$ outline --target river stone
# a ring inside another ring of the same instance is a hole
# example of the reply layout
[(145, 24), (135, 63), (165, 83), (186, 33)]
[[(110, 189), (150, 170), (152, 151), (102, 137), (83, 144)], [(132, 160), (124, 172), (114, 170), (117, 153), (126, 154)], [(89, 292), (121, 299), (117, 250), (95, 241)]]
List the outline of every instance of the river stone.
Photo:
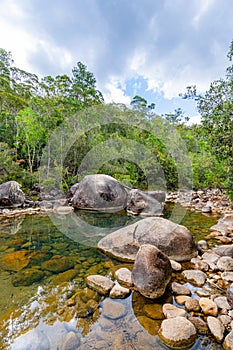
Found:
[(204, 262), (211, 263), (215, 264), (218, 260), (221, 257), (217, 254), (212, 252), (206, 252), (202, 255), (202, 259)]
[(233, 348), (233, 329), (225, 338), (223, 344), (223, 346), (224, 350), (232, 350)]
[(83, 180), (79, 183), (73, 197), (71, 201), (72, 205), (76, 208), (82, 209), (101, 210), (120, 210), (126, 208), (127, 198), (127, 192), (124, 186), (120, 184), (117, 180), (110, 176), (102, 174), (86, 175)]
[(182, 274), (187, 281), (194, 284), (198, 286), (203, 286), (205, 283), (207, 277), (205, 273), (201, 271), (197, 270), (184, 270), (182, 273)]
[(210, 299), (209, 298), (201, 297), (199, 300), (200, 307), (201, 307), (203, 312), (205, 315), (216, 316), (218, 315), (218, 307), (216, 303)]
[(202, 319), (198, 317), (189, 317), (189, 321), (194, 325), (196, 329), (199, 334), (205, 335), (209, 333), (209, 330), (207, 325), (205, 321)]
[(115, 271), (114, 275), (117, 280), (123, 285), (130, 288), (131, 287), (133, 286), (132, 279), (131, 271), (127, 268), (124, 268), (124, 267)]
[(232, 309), (233, 307), (233, 283), (227, 288), (226, 295), (227, 301)]
[(179, 295), (175, 296), (175, 299), (176, 303), (181, 305), (185, 305), (185, 302), (191, 298), (190, 296), (184, 295)]
[(189, 298), (185, 303), (185, 308), (188, 312), (192, 311), (197, 312), (200, 310), (200, 306), (198, 301), (197, 299)]
[(225, 271), (233, 271), (233, 258), (232, 258), (228, 256), (223, 256), (222, 258), (221, 256), (217, 262), (217, 267), (220, 269), (218, 270)]
[(196, 247), (192, 236), (190, 232), (187, 228), (160, 217), (150, 217), (141, 220), (133, 224), (129, 225), (111, 233), (100, 240), (97, 246), (103, 252), (110, 255), (119, 260), (124, 261), (132, 262), (134, 261), (139, 248), (143, 244), (150, 244), (155, 246), (171, 259), (178, 261), (182, 261), (189, 260), (196, 255)]
[(169, 347), (176, 349), (188, 348), (192, 346), (194, 343), (196, 339), (196, 330), (193, 324), (188, 320), (184, 317), (177, 316), (177, 317), (169, 319), (163, 320), (160, 328), (158, 334), (161, 340)]
[(12, 350), (50, 350), (50, 342), (47, 336), (43, 331), (35, 329), (34, 329), (20, 336), (20, 337), (16, 339), (12, 346)]
[(42, 269), (55, 273), (59, 273), (73, 268), (74, 267), (74, 263), (69, 260), (66, 256), (54, 256), (49, 260), (42, 263)]
[(161, 304), (154, 303), (156, 304), (148, 304), (144, 305), (143, 310), (146, 316), (152, 319), (160, 320), (164, 319), (163, 309)]
[(116, 320), (124, 317), (127, 313), (127, 309), (125, 305), (119, 302), (115, 301), (114, 301), (111, 299), (106, 299), (103, 301), (102, 308), (102, 314), (103, 316), (112, 320)]
[(233, 282), (233, 272), (230, 272), (229, 271), (221, 273), (221, 278), (225, 281), (229, 282)]
[(173, 271), (174, 271), (178, 272), (182, 270), (182, 265), (179, 263), (171, 259), (170, 260), (171, 266)]
[(185, 310), (181, 308), (179, 308), (174, 305), (169, 303), (165, 303), (162, 308), (165, 318), (173, 318), (178, 316), (182, 317), (186, 317), (186, 315), (187, 315)]
[(213, 226), (210, 228), (211, 230), (220, 232), (224, 235), (226, 235), (233, 232), (233, 214), (224, 214), (224, 216), (219, 219), (217, 224)]
[(130, 294), (130, 290), (127, 288), (123, 287), (118, 284), (116, 284), (111, 290), (109, 296), (114, 299), (121, 299), (125, 298)]
[(96, 291), (100, 294), (103, 295), (107, 295), (113, 287), (114, 286), (114, 282), (109, 278), (104, 276), (98, 275), (91, 275), (87, 277), (86, 278), (86, 282), (88, 286)]
[(0, 207), (18, 207), (22, 205), (24, 203), (25, 199), (25, 195), (21, 189), (21, 186), (18, 182), (14, 181), (8, 181), (8, 182), (1, 184), (0, 185)]
[(28, 266), (28, 265), (30, 261), (30, 255), (28, 251), (26, 250), (20, 250), (4, 255), (0, 260), (0, 265), (2, 269), (16, 272), (21, 270)]
[(163, 204), (162, 204), (165, 200), (165, 192), (163, 191), (158, 191), (144, 192), (138, 189), (133, 189), (129, 192), (128, 196), (127, 205), (127, 211), (132, 214), (136, 215), (140, 214), (141, 215), (149, 216), (156, 215), (160, 215), (162, 212), (163, 208)]
[(215, 298), (214, 301), (217, 304), (218, 308), (223, 309), (227, 309), (227, 310), (231, 309), (231, 307), (228, 302), (227, 299), (227, 297), (225, 296), (219, 296)]
[(209, 246), (207, 241), (205, 240), (201, 240), (197, 242), (197, 250), (203, 254), (203, 253), (209, 249)]
[(172, 282), (171, 287), (172, 290), (175, 295), (189, 295), (187, 296), (191, 295), (191, 293), (190, 289), (185, 286), (181, 284), (176, 282)]
[(233, 258), (233, 245), (231, 244), (229, 245), (225, 245), (214, 248), (213, 251), (217, 254), (221, 256), (229, 256)]
[(66, 336), (62, 342), (61, 346), (58, 348), (61, 350), (77, 350), (80, 344), (80, 340), (76, 333), (72, 331), (70, 331)]
[(221, 342), (223, 340), (224, 336), (224, 334), (225, 328), (220, 320), (215, 317), (211, 316), (208, 316), (207, 319), (207, 324), (210, 330), (210, 331), (214, 337), (218, 342)]
[(147, 244), (143, 244), (140, 248), (137, 254), (132, 272), (132, 281), (136, 290), (145, 297), (153, 299), (161, 297), (164, 293), (168, 283), (170, 282), (171, 276), (172, 271), (170, 261), (167, 256), (154, 246)]
[(44, 276), (44, 272), (34, 267), (26, 269), (25, 269), (18, 272), (12, 276), (12, 282), (13, 286), (17, 287), (18, 286), (28, 286), (32, 284), (41, 280)]

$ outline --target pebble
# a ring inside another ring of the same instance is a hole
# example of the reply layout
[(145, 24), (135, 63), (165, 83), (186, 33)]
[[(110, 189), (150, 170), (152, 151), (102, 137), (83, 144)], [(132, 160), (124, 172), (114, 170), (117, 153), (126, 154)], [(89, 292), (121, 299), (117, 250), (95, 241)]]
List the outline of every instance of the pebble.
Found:
[(207, 319), (207, 324), (211, 332), (214, 337), (218, 342), (222, 342), (223, 338), (224, 338), (224, 334), (225, 328), (220, 320), (215, 317), (211, 316), (208, 316)]
[(204, 314), (207, 315), (213, 316), (217, 316), (218, 312), (218, 308), (216, 303), (208, 298), (202, 297), (199, 301), (200, 307), (201, 307)]
[(196, 284), (197, 286), (201, 286), (205, 284), (207, 276), (204, 272), (197, 270), (184, 270), (182, 273), (185, 279), (192, 283)]
[(131, 271), (127, 268), (121, 268), (115, 271), (115, 278), (123, 285), (129, 288), (133, 286), (131, 275)]
[(171, 287), (172, 290), (174, 294), (179, 295), (189, 295), (187, 296), (191, 295), (191, 293), (190, 289), (185, 286), (181, 284), (176, 282), (172, 282)]
[(217, 262), (217, 267), (220, 269), (218, 270), (225, 271), (233, 271), (233, 258), (227, 256), (223, 256), (222, 258), (221, 256)]
[(189, 321), (194, 325), (198, 333), (204, 335), (208, 334), (209, 330), (207, 325), (205, 321), (202, 319), (198, 317), (189, 317)]
[(165, 305), (164, 303), (162, 310), (163, 308), (163, 313), (166, 318), (173, 318), (178, 316), (182, 317), (186, 317), (186, 311), (183, 309), (179, 308), (172, 304), (166, 303)]
[(113, 287), (114, 286), (114, 282), (109, 278), (104, 276), (98, 275), (91, 275), (86, 278), (86, 282), (89, 287), (92, 288), (99, 293), (103, 295), (104, 295), (108, 294)]
[(106, 299), (103, 301), (102, 308), (102, 312), (103, 316), (110, 319), (115, 320), (122, 318), (127, 314), (127, 310), (125, 305), (119, 302), (114, 301), (111, 299)]
[(116, 284), (111, 290), (109, 296), (114, 299), (122, 299), (127, 297), (130, 293), (130, 289), (123, 287), (118, 284)]
[(231, 331), (225, 338), (223, 344), (223, 346), (224, 350), (232, 350), (233, 348), (233, 331)]
[(185, 303), (185, 307), (188, 312), (193, 311), (197, 312), (200, 311), (200, 305), (198, 300), (197, 299), (193, 299), (192, 298), (188, 299)]

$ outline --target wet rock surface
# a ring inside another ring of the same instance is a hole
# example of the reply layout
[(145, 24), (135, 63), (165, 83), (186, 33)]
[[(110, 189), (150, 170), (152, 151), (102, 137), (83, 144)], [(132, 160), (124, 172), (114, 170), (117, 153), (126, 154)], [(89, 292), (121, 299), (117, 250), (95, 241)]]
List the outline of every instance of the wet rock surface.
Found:
[(134, 261), (140, 246), (144, 244), (150, 244), (155, 246), (171, 259), (178, 261), (182, 261), (189, 260), (196, 255), (196, 247), (192, 236), (189, 230), (183, 226), (162, 218), (156, 217), (151, 217), (141, 220), (136, 223), (120, 229), (111, 233), (99, 241), (97, 247), (106, 254), (108, 254), (122, 261)]

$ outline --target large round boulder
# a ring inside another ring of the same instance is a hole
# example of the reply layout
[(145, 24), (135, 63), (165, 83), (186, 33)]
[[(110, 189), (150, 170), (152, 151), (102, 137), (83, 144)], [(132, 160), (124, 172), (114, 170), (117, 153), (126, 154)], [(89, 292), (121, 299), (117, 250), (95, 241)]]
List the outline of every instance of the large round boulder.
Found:
[(136, 290), (145, 297), (153, 299), (161, 297), (165, 292), (168, 283), (170, 282), (172, 270), (171, 265), (169, 258), (158, 249), (154, 246), (147, 244), (141, 246), (137, 254), (132, 272), (132, 281)]
[(9, 181), (0, 185), (0, 206), (5, 207), (18, 207), (22, 205), (24, 203), (25, 199), (25, 195), (21, 189), (21, 186), (18, 182), (14, 181)]
[(127, 192), (124, 186), (122, 185), (115, 179), (110, 176), (102, 174), (86, 175), (83, 180), (76, 186), (76, 190), (71, 201), (73, 206), (80, 209), (101, 210), (101, 211), (108, 210), (121, 210), (126, 208), (127, 198)]
[(192, 236), (189, 230), (185, 227), (174, 223), (166, 219), (159, 217), (148, 217), (137, 222), (131, 225), (129, 225), (111, 233), (100, 240), (98, 244), (98, 248), (105, 253), (119, 260), (124, 261), (133, 262), (141, 245), (148, 244), (155, 246), (171, 259), (178, 261), (187, 261), (192, 259), (196, 254), (196, 247)]
[(165, 201), (165, 192), (163, 191), (155, 191), (145, 192), (138, 189), (132, 189), (129, 193), (128, 197), (127, 206), (127, 211), (132, 214), (137, 215), (142, 215), (146, 216), (159, 215), (162, 213), (163, 208), (163, 204)]

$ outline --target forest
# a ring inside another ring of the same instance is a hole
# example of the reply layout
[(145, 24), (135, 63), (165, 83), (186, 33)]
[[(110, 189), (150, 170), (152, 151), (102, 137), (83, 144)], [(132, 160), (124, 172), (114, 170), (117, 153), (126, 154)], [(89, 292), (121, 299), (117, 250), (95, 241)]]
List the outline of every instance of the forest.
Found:
[(186, 92), (179, 95), (182, 99), (194, 99), (201, 117), (201, 124), (187, 125), (187, 117), (180, 108), (171, 113), (160, 116), (156, 114), (156, 104), (149, 105), (142, 96), (134, 96), (130, 106), (119, 104), (106, 104), (102, 94), (96, 87), (96, 79), (82, 62), (78, 62), (69, 75), (47, 76), (40, 78), (35, 74), (27, 72), (15, 66), (11, 53), (0, 48), (0, 183), (12, 180), (18, 181), (26, 192), (30, 191), (34, 184), (42, 181), (44, 187), (57, 185), (65, 191), (87, 174), (93, 171), (110, 175), (128, 186), (148, 189), (148, 183), (154, 183), (149, 187), (164, 188), (171, 191), (186, 187), (196, 189), (215, 187), (222, 189), (233, 199), (233, 54), (233, 40), (227, 54), (229, 64), (224, 77), (212, 82), (205, 93), (199, 94), (196, 86), (187, 87)]

